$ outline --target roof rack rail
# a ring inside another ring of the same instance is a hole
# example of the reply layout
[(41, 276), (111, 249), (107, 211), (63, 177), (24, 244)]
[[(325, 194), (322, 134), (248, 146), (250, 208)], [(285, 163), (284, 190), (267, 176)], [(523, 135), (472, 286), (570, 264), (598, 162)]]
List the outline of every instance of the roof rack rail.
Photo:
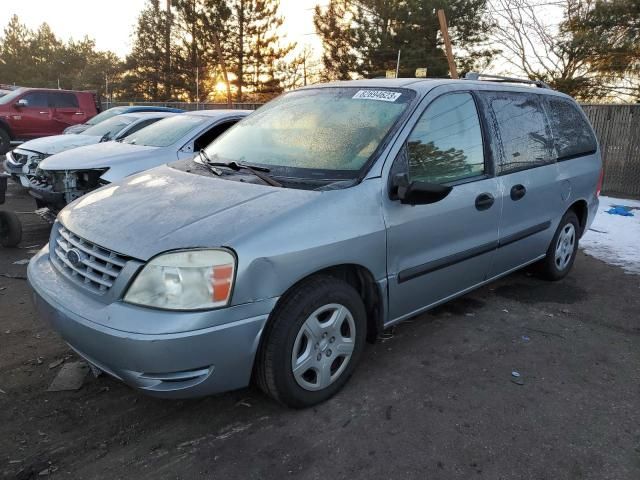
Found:
[(510, 77), (499, 76), (495, 75), (483, 74), (475, 72), (469, 72), (465, 75), (464, 79), (469, 80), (483, 80), (499, 82), (510, 83), (520, 83), (534, 85), (539, 88), (543, 88), (550, 89), (549, 85), (543, 81), (537, 80), (522, 79)]

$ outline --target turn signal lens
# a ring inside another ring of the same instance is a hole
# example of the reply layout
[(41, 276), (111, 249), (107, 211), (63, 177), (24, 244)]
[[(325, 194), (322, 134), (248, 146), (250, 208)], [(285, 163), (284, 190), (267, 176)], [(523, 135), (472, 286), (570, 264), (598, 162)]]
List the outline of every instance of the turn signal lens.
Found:
[(227, 265), (217, 266), (213, 268), (212, 279), (212, 300), (215, 302), (221, 302), (226, 301), (229, 297), (233, 280), (234, 269), (232, 264)]

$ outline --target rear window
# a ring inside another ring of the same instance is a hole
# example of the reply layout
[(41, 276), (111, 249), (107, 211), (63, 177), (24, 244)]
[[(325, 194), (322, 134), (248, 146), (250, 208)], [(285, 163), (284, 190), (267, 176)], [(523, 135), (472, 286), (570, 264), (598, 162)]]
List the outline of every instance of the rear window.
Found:
[(76, 95), (71, 93), (63, 92), (58, 92), (50, 94), (52, 104), (51, 106), (55, 108), (78, 108), (79, 104)]
[(93, 117), (86, 124), (92, 125), (96, 125), (101, 122), (120, 114), (125, 113), (127, 111), (126, 107), (115, 107), (108, 109)]
[(185, 115), (183, 114), (163, 119), (131, 135), (127, 136), (123, 142), (132, 144), (159, 147), (165, 147), (170, 145), (179, 140), (190, 132), (196, 132), (206, 124), (212, 120), (208, 117), (195, 115)]
[(552, 129), (559, 161), (577, 157), (583, 155), (594, 153), (597, 148), (597, 142), (587, 121), (574, 103), (568, 100), (561, 98), (548, 97), (546, 101), (548, 114)]
[(490, 122), (493, 131), (491, 137), (492, 150), (498, 162), (498, 173), (502, 174), (549, 164), (555, 162), (554, 145), (551, 131), (539, 96), (534, 94), (503, 92), (479, 92), (485, 103), (489, 108), (489, 113), (494, 119)]
[(136, 119), (125, 115), (120, 115), (111, 118), (87, 129), (82, 134), (84, 135), (104, 137), (105, 136), (110, 139), (115, 137), (114, 136), (128, 125), (129, 125)]

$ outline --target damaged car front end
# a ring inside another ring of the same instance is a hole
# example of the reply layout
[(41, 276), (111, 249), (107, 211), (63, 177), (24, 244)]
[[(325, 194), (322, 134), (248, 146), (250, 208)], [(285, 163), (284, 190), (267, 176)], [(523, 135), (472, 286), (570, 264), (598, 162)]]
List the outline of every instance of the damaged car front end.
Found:
[(30, 188), (30, 179), (35, 176), (39, 163), (50, 156), (51, 154), (20, 148), (7, 152), (4, 166), (5, 172), (11, 176), (12, 180), (26, 188)]
[(77, 170), (44, 170), (38, 169), (35, 174), (29, 177), (29, 193), (37, 202), (41, 208), (36, 211), (41, 217), (50, 222), (54, 221), (57, 214), (64, 206), (89, 192), (110, 183), (100, 178), (109, 168)]

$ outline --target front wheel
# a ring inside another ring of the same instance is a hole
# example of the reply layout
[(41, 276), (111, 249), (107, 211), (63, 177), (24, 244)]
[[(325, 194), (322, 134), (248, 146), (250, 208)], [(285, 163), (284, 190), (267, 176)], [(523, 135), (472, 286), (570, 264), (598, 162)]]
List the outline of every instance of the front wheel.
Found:
[(561, 220), (547, 252), (546, 257), (540, 262), (540, 270), (542, 275), (549, 280), (559, 280), (565, 277), (571, 269), (577, 253), (579, 236), (580, 226), (577, 216), (573, 211), (567, 211)]
[(366, 312), (362, 301), (356, 290), (344, 281), (329, 276), (318, 276), (305, 281), (284, 297), (272, 315), (257, 359), (256, 378), (261, 389), (277, 401), (293, 408), (304, 408), (321, 402), (329, 398), (342, 388), (352, 373), (363, 350), (366, 336)]

